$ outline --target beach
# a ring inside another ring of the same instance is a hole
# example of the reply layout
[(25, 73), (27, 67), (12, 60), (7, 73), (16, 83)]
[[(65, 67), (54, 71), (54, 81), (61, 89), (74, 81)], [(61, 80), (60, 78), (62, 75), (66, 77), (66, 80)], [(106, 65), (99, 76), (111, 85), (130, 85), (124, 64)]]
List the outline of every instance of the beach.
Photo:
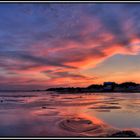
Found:
[(136, 136), (140, 136), (140, 123), (139, 119), (140, 115), (140, 93), (93, 93), (71, 94), (61, 94), (50, 92), (41, 92), (11, 93), (13, 92), (4, 93), (0, 92), (0, 136), (42, 136), (49, 137), (55, 136), (59, 137), (63, 136), (68, 137), (72, 136), (93, 137), (105, 137), (114, 136), (112, 135), (121, 131), (130, 131), (135, 132)]

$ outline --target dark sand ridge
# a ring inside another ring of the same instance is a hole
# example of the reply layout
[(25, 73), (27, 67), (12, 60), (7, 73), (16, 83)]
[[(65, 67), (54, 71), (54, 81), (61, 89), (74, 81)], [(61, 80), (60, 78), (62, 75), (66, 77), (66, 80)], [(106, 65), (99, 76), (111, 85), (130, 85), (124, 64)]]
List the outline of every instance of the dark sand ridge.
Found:
[(88, 109), (121, 109), (121, 107), (119, 106), (109, 106), (105, 105), (103, 106), (91, 107)]

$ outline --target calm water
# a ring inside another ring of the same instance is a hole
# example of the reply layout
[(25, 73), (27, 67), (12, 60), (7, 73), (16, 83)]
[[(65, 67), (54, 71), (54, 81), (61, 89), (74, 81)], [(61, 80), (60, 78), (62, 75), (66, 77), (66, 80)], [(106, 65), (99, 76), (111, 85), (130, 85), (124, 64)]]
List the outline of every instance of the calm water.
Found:
[[(88, 94), (90, 93), (72, 95), (74, 94), (61, 94), (61, 95), (54, 93), (52, 94), (48, 92), (34, 92), (32, 93), (0, 93), (0, 136), (104, 136), (115, 131), (125, 129), (131, 129), (135, 131), (139, 136), (140, 128), (140, 93), (114, 93)], [(88, 120), (93, 123), (85, 122)], [(69, 119), (71, 121), (65, 121)], [(80, 120), (85, 119), (86, 121)]]

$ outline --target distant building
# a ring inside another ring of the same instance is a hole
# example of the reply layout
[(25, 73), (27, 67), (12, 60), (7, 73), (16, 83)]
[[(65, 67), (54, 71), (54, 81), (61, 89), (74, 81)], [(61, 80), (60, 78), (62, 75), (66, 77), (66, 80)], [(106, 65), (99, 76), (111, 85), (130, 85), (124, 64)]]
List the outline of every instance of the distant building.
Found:
[(115, 82), (104, 82), (103, 87), (104, 91), (113, 91), (116, 84)]

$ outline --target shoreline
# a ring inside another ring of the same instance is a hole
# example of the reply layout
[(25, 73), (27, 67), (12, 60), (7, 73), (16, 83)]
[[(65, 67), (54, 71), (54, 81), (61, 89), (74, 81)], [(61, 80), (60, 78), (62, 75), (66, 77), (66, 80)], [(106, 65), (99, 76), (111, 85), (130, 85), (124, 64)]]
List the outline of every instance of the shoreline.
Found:
[(73, 94), (78, 93), (76, 94), (81, 93), (140, 93), (140, 91), (83, 91), (79, 92), (75, 91), (77, 92), (69, 91), (49, 91), (52, 92), (56, 92), (61, 94), (66, 93)]
[(68, 93), (73, 94), (78, 93), (76, 94), (81, 93), (140, 93), (140, 91), (59, 91), (55, 90), (57, 91), (53, 90), (55, 91), (51, 90), (0, 90), (0, 94), (2, 92), (56, 92), (61, 94), (62, 93)]

